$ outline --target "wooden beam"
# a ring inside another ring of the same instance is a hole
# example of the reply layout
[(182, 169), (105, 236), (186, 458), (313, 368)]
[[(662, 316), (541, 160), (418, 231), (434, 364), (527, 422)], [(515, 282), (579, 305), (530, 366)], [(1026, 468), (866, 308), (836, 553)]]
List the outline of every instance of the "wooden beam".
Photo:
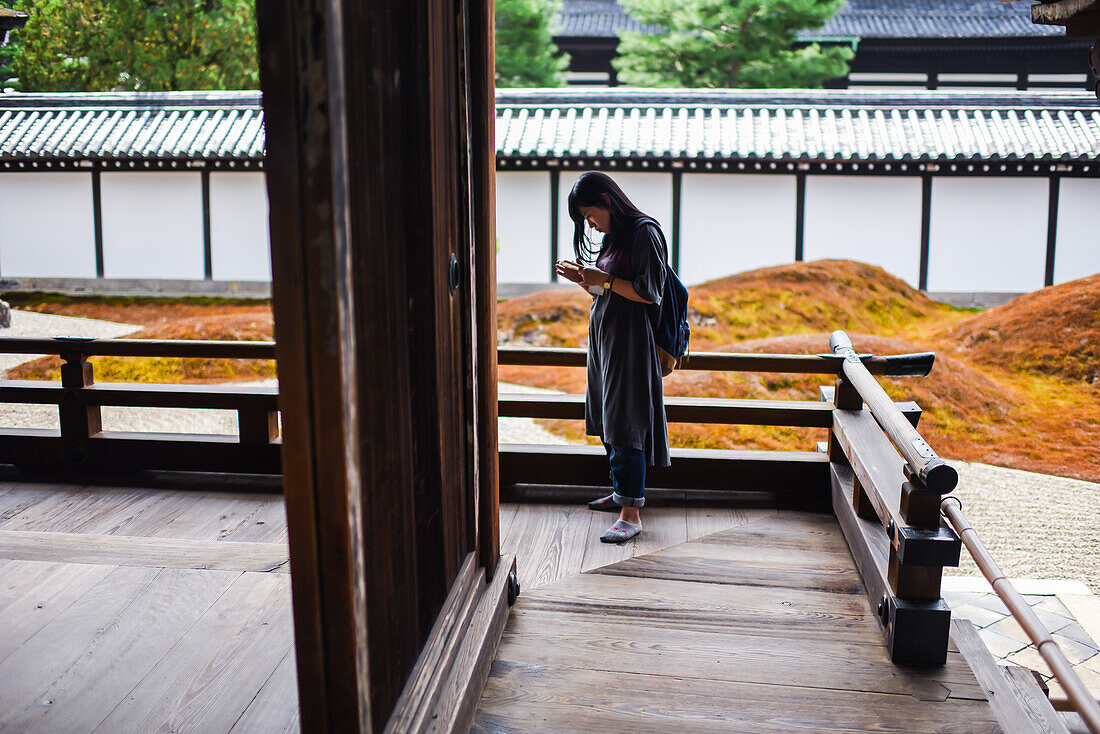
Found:
[(833, 508), (865, 586), (869, 602), (879, 621), (891, 661), (900, 664), (919, 666), (940, 666), (946, 662), (949, 637), (950, 611), (942, 599), (913, 601), (896, 597), (887, 578), (892, 548), (884, 530), (877, 521), (858, 518), (853, 507), (853, 474), (851, 468), (834, 462), (829, 466)]
[[(679, 369), (706, 371), (762, 372), (805, 374), (840, 374), (843, 369), (843, 361), (829, 354), (815, 355), (691, 352)], [(499, 347), (498, 352), (499, 364), (521, 366), (561, 366), (584, 367), (586, 363), (586, 350), (570, 348), (543, 348)], [(863, 357), (863, 363), (872, 374), (898, 376), (923, 376), (928, 374), (934, 361), (934, 353)]]
[[(828, 456), (817, 452), (739, 451), (673, 448), (671, 452), (672, 466), (665, 468), (648, 468), (645, 486), (668, 489), (774, 491), (789, 498), (792, 505), (816, 509), (827, 503)], [(601, 447), (503, 444), (500, 450), (502, 487), (518, 484), (608, 486), (607, 455)]]
[(265, 166), (269, 206), (273, 278), (272, 299), (284, 421), (284, 481), (288, 518), (301, 727), (310, 732), (366, 732), (372, 730), (371, 675), (367, 653), (366, 568), (362, 553), (363, 511), (359, 490), (364, 465), (357, 449), (360, 443), (356, 338), (353, 328), (354, 281), (349, 265), (345, 96), (341, 76), (345, 47), (337, 5), (315, 0), (273, 0), (257, 4), (258, 45), (268, 151)]
[(66, 441), (57, 431), (0, 428), (0, 464), (9, 464), (22, 468), (57, 470), (73, 469), (82, 471), (90, 469), (118, 471), (155, 470), (277, 475), (282, 471), (279, 441), (267, 443), (242, 443), (237, 436), (189, 434), (120, 432), (103, 431), (84, 441), (84, 454), (74, 458)]
[(496, 159), (495, 128), (495, 30), (493, 1), (466, 3), (467, 48), (466, 53), (470, 83), (468, 104), (469, 114), (472, 232), (474, 286), (475, 402), (473, 414), (477, 456), (475, 461), (476, 515), (479, 565), (485, 568), (488, 578), (493, 579), (500, 554), (497, 368), (495, 185)]
[(1046, 25), (1064, 25), (1071, 20), (1081, 15), (1100, 8), (1100, 0), (1059, 0), (1055, 2), (1039, 2), (1031, 6), (1032, 23)]
[[(951, 621), (951, 638), (967, 662), (981, 686), (988, 692), (987, 700), (998, 722), (1007, 734), (1033, 734), (1037, 732), (1046, 732), (1050, 734), (1068, 734), (1068, 730), (1031, 678), (1031, 687), (1022, 685), (1023, 681), (1010, 676), (1004, 667), (998, 664), (982, 641), (972, 623), (965, 619), (956, 619)], [(1030, 677), (1030, 670), (1025, 673)]]
[[(666, 419), (671, 422), (758, 425), (829, 428), (832, 424), (832, 405), (814, 401), (733, 399), (676, 397), (665, 397)], [(518, 417), (584, 419), (584, 396), (563, 394), (522, 394), (513, 393), (499, 396), (500, 416)]]

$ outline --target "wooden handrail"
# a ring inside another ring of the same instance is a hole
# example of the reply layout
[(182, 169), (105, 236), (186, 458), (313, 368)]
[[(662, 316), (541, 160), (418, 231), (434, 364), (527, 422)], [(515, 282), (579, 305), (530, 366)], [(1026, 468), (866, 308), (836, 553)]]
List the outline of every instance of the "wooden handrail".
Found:
[(910, 472), (931, 490), (946, 493), (954, 489), (958, 482), (958, 472), (940, 458), (896, 407), (893, 401), (874, 378), (852, 346), (852, 342), (846, 332), (837, 330), (830, 337), (830, 347), (835, 355), (842, 358), (843, 376), (852, 384), (875, 418), (905, 460)]
[[(842, 371), (842, 361), (831, 355), (768, 354), (747, 353), (697, 352), (688, 355), (678, 369), (701, 371), (784, 373), (837, 375)], [(542, 366), (583, 367), (586, 363), (586, 350), (574, 348), (531, 348), (498, 346), (498, 364), (516, 366)], [(934, 364), (934, 352), (879, 357), (862, 355), (863, 363), (870, 373), (887, 376), (926, 376)]]
[(275, 359), (275, 343), (270, 341), (167, 340), (71, 338), (67, 337), (37, 338), (3, 337), (0, 341), (0, 354), (40, 354), (57, 355), (73, 353), (89, 356), (161, 357), (220, 359)]
[(1100, 734), (1100, 705), (1077, 675), (1060, 647), (1026, 601), (1006, 577), (963, 513), (961, 501), (952, 495), (941, 500), (941, 512), (955, 530), (978, 567), (1018, 624), (1023, 629), (1066, 692), (1069, 699), (1093, 734)]
[[(165, 357), (231, 359), (275, 359), (275, 342), (265, 341), (105, 339), (60, 337), (43, 338), (0, 337), (0, 354), (47, 354), (78, 353), (89, 356)], [(842, 361), (830, 355), (809, 355), (700, 352), (689, 354), (681, 369), (697, 371), (757, 372), (836, 375), (842, 371)], [(498, 363), (502, 365), (583, 367), (586, 363), (586, 350), (567, 348), (527, 348), (498, 346)], [(877, 356), (861, 355), (862, 362), (870, 373), (887, 376), (926, 376), (934, 364), (934, 352), (904, 355)]]

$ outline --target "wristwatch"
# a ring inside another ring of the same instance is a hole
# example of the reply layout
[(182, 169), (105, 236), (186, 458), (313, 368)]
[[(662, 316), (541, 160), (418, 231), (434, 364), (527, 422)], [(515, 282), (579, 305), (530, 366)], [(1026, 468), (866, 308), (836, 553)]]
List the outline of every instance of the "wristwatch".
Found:
[(612, 287), (614, 280), (614, 276), (609, 275), (609, 279), (605, 282), (604, 282), (602, 287), (606, 290), (610, 291)]

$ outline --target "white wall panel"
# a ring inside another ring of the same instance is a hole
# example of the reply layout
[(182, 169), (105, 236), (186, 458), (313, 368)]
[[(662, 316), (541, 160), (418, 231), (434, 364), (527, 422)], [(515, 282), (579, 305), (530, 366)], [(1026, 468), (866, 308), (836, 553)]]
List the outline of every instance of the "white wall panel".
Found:
[(935, 292), (1027, 292), (1041, 288), (1044, 281), (1048, 202), (1048, 179), (1042, 178), (935, 177), (932, 187), (928, 290)]
[(101, 175), (102, 211), (105, 277), (112, 278), (202, 279), (204, 275), (204, 255), (201, 178), (198, 172), (106, 172)]
[[(671, 248), (672, 240), (672, 176), (668, 173), (645, 173), (610, 171), (603, 171), (613, 178), (627, 196), (639, 209), (659, 222)], [(559, 258), (570, 259), (574, 257), (573, 243), (574, 225), (569, 217), (567, 202), (569, 193), (582, 171), (562, 171), (560, 176), (559, 191)]]
[(546, 283), (550, 281), (551, 265), (550, 251), (551, 233), (551, 221), (550, 172), (501, 172), (496, 174), (496, 231), (497, 243), (496, 280), (502, 283)]
[(268, 205), (264, 174), (257, 172), (239, 172), (233, 173), (215, 172), (210, 175), (212, 272), (214, 280), (267, 281), (271, 279), (270, 251), (268, 225)]
[(806, 180), (805, 222), (803, 255), (806, 261), (828, 258), (853, 260), (879, 266), (915, 287), (919, 286), (921, 218), (921, 179), (917, 177), (859, 176), (823, 176), (809, 175)]
[(694, 284), (757, 268), (792, 262), (794, 258), (796, 198), (796, 178), (788, 175), (734, 174), (685, 174), (682, 179), (681, 204), (680, 277), (688, 284)]
[(0, 173), (0, 276), (21, 277), (96, 277), (94, 222), (91, 173), (52, 172), (48, 173)]
[(1100, 179), (1086, 179), (1063, 178), (1060, 183), (1055, 254), (1054, 284), (1063, 283), (1100, 272), (1100, 238), (1097, 234), (1097, 213), (1100, 208)]

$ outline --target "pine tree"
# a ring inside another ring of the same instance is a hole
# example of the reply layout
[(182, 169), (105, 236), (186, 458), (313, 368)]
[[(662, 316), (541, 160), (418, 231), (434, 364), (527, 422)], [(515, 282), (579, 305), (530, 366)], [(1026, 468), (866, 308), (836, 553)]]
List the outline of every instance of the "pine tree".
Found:
[(258, 87), (258, 67), (255, 37), (254, 3), (248, 0), (17, 0), (16, 7), (31, 14), (25, 28), (15, 36), (11, 45), (12, 67), (25, 91), (155, 91), (193, 89), (253, 89)]
[(561, 86), (564, 82), (563, 72), (568, 67), (569, 55), (560, 54), (552, 41), (550, 24), (559, 4), (546, 0), (498, 0), (496, 4), (496, 86), (501, 87), (548, 87)]
[(640, 86), (703, 88), (736, 87), (751, 88), (820, 87), (826, 80), (845, 76), (854, 51), (844, 46), (822, 47), (815, 43), (801, 48), (794, 48), (798, 30), (819, 28), (840, 9), (845, 0), (621, 0), (622, 5), (640, 22), (665, 29), (659, 33), (622, 32), (618, 58), (613, 62), (623, 83)]

